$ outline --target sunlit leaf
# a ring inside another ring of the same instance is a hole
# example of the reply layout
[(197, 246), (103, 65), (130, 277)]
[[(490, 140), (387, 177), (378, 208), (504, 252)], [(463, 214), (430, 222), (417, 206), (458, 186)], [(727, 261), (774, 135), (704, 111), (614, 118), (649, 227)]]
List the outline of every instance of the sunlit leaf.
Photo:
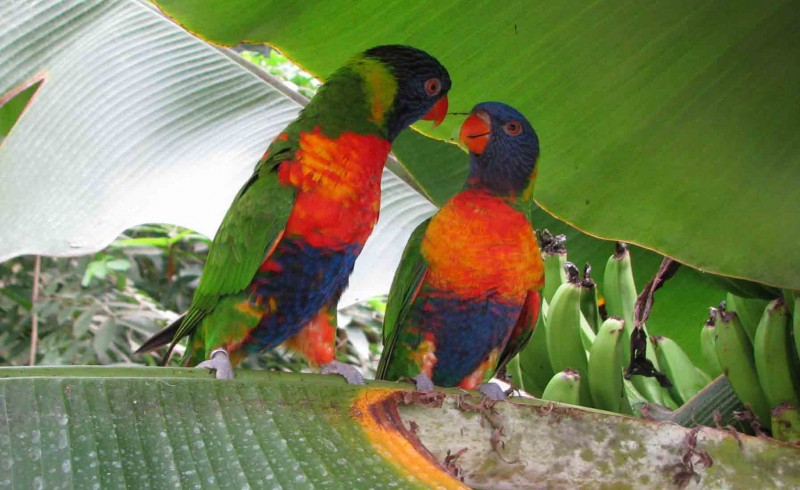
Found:
[[(282, 2), (275, 0), (158, 0), (159, 5), (185, 27), (214, 42), (234, 46), (242, 40), (274, 44), (314, 74), (325, 76), (354, 52), (377, 44), (406, 43), (428, 50), (442, 61), (452, 74), (451, 109), (466, 112), (477, 102), (491, 100), (507, 101), (527, 115), (537, 129), (543, 146), (537, 200), (545, 209), (592, 235), (640, 244), (700, 269), (800, 289), (799, 213), (792, 204), (800, 201), (800, 141), (795, 136), (800, 126), (800, 65), (796, 61), (800, 55), (800, 9), (791, 1), (746, 2), (704, 1), (600, 2), (505, 1), (501, 8), (452, 0), (434, 2), (385, 2), (376, 0), (342, 4), (338, 2)], [(461, 119), (452, 116), (438, 129), (423, 128), (444, 140), (455, 136)], [(426, 163), (445, 176), (450, 172), (434, 159)], [(426, 188), (426, 176), (420, 173), (419, 182)]]

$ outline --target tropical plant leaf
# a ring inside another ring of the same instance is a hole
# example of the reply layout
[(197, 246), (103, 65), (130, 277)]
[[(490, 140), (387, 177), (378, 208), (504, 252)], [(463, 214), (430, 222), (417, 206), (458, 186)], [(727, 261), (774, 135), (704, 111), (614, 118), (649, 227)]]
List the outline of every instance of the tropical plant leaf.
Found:
[[(298, 3), (258, 0), (158, 0), (158, 4), (182, 25), (215, 43), (232, 46), (243, 40), (273, 44), (314, 74), (326, 76), (348, 55), (376, 44), (409, 43), (432, 52), (447, 66), (452, 76), (451, 107), (460, 112), (485, 99), (507, 101), (528, 115), (539, 133), (543, 150), (536, 200), (549, 212), (594, 236), (636, 243), (699, 269), (800, 290), (800, 248), (796, 247), (800, 216), (789, 203), (800, 202), (800, 144), (794, 136), (800, 126), (800, 75), (798, 30), (800, 11), (793, 2), (776, 0), (769, 3), (665, 1), (647, 3), (505, 2), (502, 9), (451, 0), (431, 3), (364, 1), (342, 7), (341, 2)], [(432, 134), (447, 140), (455, 136), (460, 119), (450, 118)]]
[[(382, 487), (417, 488), (467, 488), (443, 469), (445, 465), (471, 486), (486, 488), (576, 487), (586, 485), (614, 487), (665, 488), (680, 478), (699, 478), (703, 486), (718, 488), (738, 485), (757, 488), (800, 486), (800, 449), (764, 440), (707, 428), (693, 432), (678, 426), (529, 400), (481, 408), (479, 397), (440, 393), (425, 394), (403, 390), (404, 386), (385, 382), (353, 387), (338, 377), (242, 371), (233, 382), (214, 381), (207, 372), (193, 369), (69, 367), (65, 368), (0, 368), (0, 484), (5, 488), (359, 488)], [(504, 445), (491, 443), (493, 431), (498, 430)], [(703, 453), (714, 463), (700, 463)]]

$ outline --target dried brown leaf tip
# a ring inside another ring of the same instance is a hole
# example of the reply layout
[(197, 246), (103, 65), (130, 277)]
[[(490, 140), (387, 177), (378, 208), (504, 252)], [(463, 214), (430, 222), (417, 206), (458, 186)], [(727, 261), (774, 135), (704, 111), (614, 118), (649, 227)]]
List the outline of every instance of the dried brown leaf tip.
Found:
[(680, 488), (685, 488), (692, 481), (699, 483), (701, 478), (700, 474), (695, 470), (695, 466), (701, 466), (709, 469), (713, 465), (713, 461), (709, 454), (704, 450), (697, 450), (697, 435), (701, 429), (699, 426), (687, 432), (684, 441), (685, 446), (683, 455), (680, 463), (672, 466), (672, 468), (677, 468), (678, 472), (673, 477), (673, 482)]
[(566, 239), (566, 235), (555, 235), (555, 236), (546, 229), (536, 230), (536, 233), (539, 244), (542, 253), (551, 255), (560, 254), (566, 254), (567, 252), (565, 245)]
[(457, 461), (468, 449), (465, 447), (452, 454), (449, 449), (444, 459), (443, 465), (446, 471), (454, 477), (463, 482), (464, 481), (463, 470), (457, 463)]

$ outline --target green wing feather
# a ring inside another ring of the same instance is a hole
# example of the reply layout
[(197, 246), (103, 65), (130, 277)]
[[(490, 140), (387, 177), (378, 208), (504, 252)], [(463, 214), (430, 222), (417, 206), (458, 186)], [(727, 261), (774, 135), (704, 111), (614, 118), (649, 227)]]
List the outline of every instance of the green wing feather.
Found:
[(291, 146), (281, 141), (276, 141), (270, 149), (269, 156), (259, 162), (253, 175), (241, 189), (228, 210), (210, 248), (200, 281), (191, 305), (175, 334), (170, 345), (170, 352), (181, 338), (192, 333), (203, 318), (214, 309), (220, 297), (241, 291), (249, 285), (268, 252), (281, 237), (293, 207), (295, 195), (294, 189), (280, 184), (276, 170), (280, 163), (293, 158), (294, 152)]
[(416, 296), (418, 290), (427, 270), (427, 264), (421, 252), (421, 244), (430, 220), (430, 218), (422, 223), (414, 230), (404, 250), (399, 267), (395, 274), (388, 298), (388, 302), (384, 318), (383, 337), (384, 347), (376, 374), (376, 379), (385, 379), (391, 355), (395, 345), (399, 328)]

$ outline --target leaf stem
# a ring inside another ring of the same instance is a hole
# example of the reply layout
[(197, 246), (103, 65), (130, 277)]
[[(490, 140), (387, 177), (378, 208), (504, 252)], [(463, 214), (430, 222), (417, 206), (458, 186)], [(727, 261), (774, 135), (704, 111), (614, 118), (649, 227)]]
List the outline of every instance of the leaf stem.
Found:
[(38, 314), (35, 307), (39, 297), (39, 285), (40, 279), (41, 259), (41, 255), (36, 255), (35, 258), (33, 274), (34, 278), (31, 299), (31, 323), (32, 327), (31, 336), (30, 357), (29, 364), (31, 366), (35, 366), (36, 355), (38, 340)]

